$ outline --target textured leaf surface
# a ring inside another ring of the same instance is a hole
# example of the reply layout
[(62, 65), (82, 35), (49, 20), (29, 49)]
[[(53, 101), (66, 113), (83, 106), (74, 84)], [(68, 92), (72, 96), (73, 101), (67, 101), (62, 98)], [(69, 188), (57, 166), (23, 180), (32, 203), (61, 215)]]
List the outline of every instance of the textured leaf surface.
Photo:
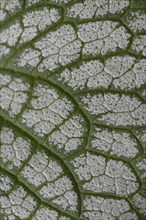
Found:
[(0, 19), (0, 84), (1, 130), (0, 134), (1, 144), (1, 174), (0, 189), (1, 197), (0, 201), (1, 209), (0, 219), (5, 220), (117, 220), (141, 220), (146, 219), (146, 93), (146, 4), (144, 0), (60, 0), (0, 0)]

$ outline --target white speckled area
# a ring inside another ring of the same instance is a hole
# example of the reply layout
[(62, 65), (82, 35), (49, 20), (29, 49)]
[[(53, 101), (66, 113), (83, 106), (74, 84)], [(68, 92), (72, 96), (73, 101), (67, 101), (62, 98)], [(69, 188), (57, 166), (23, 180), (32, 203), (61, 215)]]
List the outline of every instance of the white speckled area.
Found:
[(0, 112), (0, 139), (1, 143), (0, 154), (0, 164), (1, 168), (0, 177), (0, 220), (142, 220), (146, 219), (146, 19), (145, 0), (18, 0), (1, 0), (0, 5)]

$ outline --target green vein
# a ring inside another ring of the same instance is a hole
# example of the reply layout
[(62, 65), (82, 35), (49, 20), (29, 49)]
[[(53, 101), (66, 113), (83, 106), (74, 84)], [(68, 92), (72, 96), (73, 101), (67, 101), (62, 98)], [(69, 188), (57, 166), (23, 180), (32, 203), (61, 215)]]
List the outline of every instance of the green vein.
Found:
[[(76, 3), (84, 3), (84, 0), (73, 0), (66, 4), (62, 3), (54, 3), (49, 0), (43, 0), (30, 6), (27, 5), (27, 0), (20, 3), (22, 7), (12, 14), (8, 12), (8, 16), (0, 25), (1, 30), (5, 29), (16, 21), (19, 20), (22, 26), (22, 16), (29, 12), (40, 9), (44, 7), (58, 9), (60, 18), (57, 22), (51, 25), (31, 40), (23, 44), (19, 43), (20, 37), (15, 47), (10, 47), (11, 51), (6, 57), (2, 57), (0, 71), (8, 73), (19, 77), (23, 76), (29, 79), (30, 87), (27, 100), (23, 105), (20, 112), (15, 119), (10, 118), (7, 112), (3, 110), (1, 112), (1, 119), (0, 123), (1, 127), (6, 125), (14, 128), (32, 141), (32, 150), (30, 155), (26, 161), (24, 161), (20, 169), (15, 172), (8, 170), (5, 165), (2, 164), (1, 171), (9, 175), (15, 179), (17, 185), (21, 185), (37, 199), (38, 203), (36, 208), (26, 220), (31, 220), (37, 211), (41, 204), (49, 207), (59, 212), (59, 216), (57, 219), (63, 215), (75, 220), (88, 220), (85, 218), (81, 217), (85, 210), (83, 202), (84, 201), (84, 197), (88, 195), (106, 198), (111, 198), (119, 200), (123, 199), (128, 202), (131, 211), (135, 211), (139, 220), (145, 220), (144, 214), (142, 214), (139, 207), (136, 207), (132, 201), (133, 197), (136, 193), (141, 193), (144, 197), (145, 184), (144, 180), (139, 177), (143, 174), (136, 167), (136, 162), (143, 158), (144, 158), (145, 146), (137, 132), (146, 129), (146, 125), (139, 125), (133, 126), (131, 125), (125, 126), (107, 125), (89, 114), (80, 104), (80, 100), (79, 96), (84, 95), (88, 93), (93, 94), (104, 93), (102, 94), (111, 93), (116, 94), (134, 96), (142, 103), (146, 103), (146, 98), (141, 93), (146, 87), (145, 83), (138, 88), (127, 90), (113, 88), (111, 83), (108, 89), (103, 88), (89, 89), (86, 86), (84, 90), (73, 91), (72, 88), (58, 81), (57, 78), (62, 71), (66, 68), (71, 69), (75, 67), (80, 67), (83, 61), (99, 60), (103, 63), (109, 58), (113, 56), (122, 56), (127, 55), (135, 57), (137, 60), (144, 59), (146, 60), (146, 56), (145, 56), (138, 52), (132, 52), (132, 46), (135, 36), (146, 35), (146, 31), (136, 32), (131, 30), (126, 19), (126, 18), (130, 12), (140, 10), (146, 12), (145, 8), (146, 4), (144, 0), (129, 0), (130, 5), (120, 13), (115, 15), (108, 14), (103, 17), (95, 17), (95, 15), (90, 19), (71, 18), (67, 16), (67, 10)], [(38, 72), (36, 68), (25, 70), (13, 66), (17, 60), (17, 56), (27, 48), (32, 47), (36, 41), (40, 40), (51, 31), (55, 31), (63, 25), (65, 24), (69, 24), (73, 27), (77, 34), (79, 24), (87, 24), (88, 22), (107, 21), (107, 20), (120, 23), (116, 26), (118, 27), (123, 26), (130, 35), (129, 41), (126, 49), (118, 49), (115, 51), (110, 51), (103, 55), (91, 55), (87, 56), (82, 54), (82, 49), (85, 43), (82, 43), (82, 47), (78, 58), (70, 63), (64, 66), (61, 65), (53, 71), (46, 70), (42, 75)], [(105, 157), (106, 161), (111, 159), (121, 161), (129, 167), (134, 174), (139, 185), (138, 189), (133, 193), (127, 196), (120, 196), (113, 193), (98, 193), (82, 189), (81, 185), (83, 181), (79, 181), (75, 172), (70, 164), (71, 159), (88, 152)], [(77, 194), (78, 200), (77, 211), (74, 213), (66, 211), (42, 198), (36, 191), (36, 189), (31, 187), (28, 182), (21, 178), (21, 171), (26, 167), (33, 156), (39, 149), (43, 149), (59, 162), (65, 172), (73, 183), (74, 190)], [(52, 132), (44, 136), (44, 138), (39, 138), (32, 130), (31, 132), (20, 122), (23, 113), (29, 108), (33, 97), (34, 87), (38, 83), (43, 83), (51, 86), (66, 96), (73, 104), (75, 110), (60, 124), (55, 127)], [(94, 127), (98, 127), (104, 129), (114, 130), (118, 132), (128, 132), (132, 138), (136, 141), (139, 153), (135, 157), (131, 159), (114, 155), (110, 155), (110, 152), (102, 152), (93, 148), (90, 143), (94, 137)], [(58, 152), (50, 146), (47, 140), (48, 137), (76, 113), (78, 113), (83, 117), (87, 131), (82, 137), (83, 138), (83, 142), (82, 146), (66, 155)], [(14, 215), (17, 219), (19, 218)]]
[(71, 217), (77, 220), (84, 220), (84, 218), (81, 218), (74, 215), (72, 213), (66, 212), (58, 207), (54, 206), (56, 205), (51, 204), (45, 200), (46, 199), (40, 198), (40, 197), (34, 190), (27, 185), (26, 184), (25, 182), (15, 175), (9, 170), (8, 170), (4, 167), (1, 166), (1, 170), (4, 172), (5, 172), (11, 176), (17, 181), (15, 182), (18, 182), (34, 196), (38, 200), (40, 204), (42, 204), (46, 205), (55, 210), (56, 210), (56, 211)]
[[(18, 129), (22, 131), (23, 131), (24, 134), (29, 137), (29, 138), (37, 143), (38, 143), (38, 145), (50, 152), (54, 157), (55, 158), (58, 160), (65, 169), (69, 175), (71, 179), (75, 185), (76, 190), (77, 192), (79, 203), (79, 208), (80, 206), (81, 207), (82, 202), (81, 199), (80, 191), (80, 187), (77, 180), (75, 176), (72, 172), (70, 168), (69, 168), (67, 163), (61, 158), (59, 154), (58, 154), (54, 151), (48, 147), (43, 144), (42, 143), (38, 137), (38, 139), (31, 134), (29, 133), (28, 132), (25, 128), (23, 128), (19, 125), (17, 124), (19, 123), (16, 123), (11, 119), (7, 117), (2, 114), (2, 116), (0, 116), (4, 119), (3, 120), (9, 123)], [(81, 214), (80, 211), (81, 213), (81, 208), (80, 208), (79, 209), (79, 215)]]

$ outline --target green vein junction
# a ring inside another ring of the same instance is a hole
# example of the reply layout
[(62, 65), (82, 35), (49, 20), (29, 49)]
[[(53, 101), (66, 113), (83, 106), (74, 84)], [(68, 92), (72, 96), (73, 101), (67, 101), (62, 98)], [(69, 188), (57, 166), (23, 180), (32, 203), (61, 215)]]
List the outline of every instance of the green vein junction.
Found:
[(1, 143), (0, 156), (1, 171), (0, 176), (0, 192), (1, 196), (0, 203), (1, 210), (0, 219), (7, 220), (144, 220), (146, 216), (146, 97), (146, 20), (145, 0), (126, 0), (30, 0), (1, 0), (0, 5), (0, 110), (0, 139)]

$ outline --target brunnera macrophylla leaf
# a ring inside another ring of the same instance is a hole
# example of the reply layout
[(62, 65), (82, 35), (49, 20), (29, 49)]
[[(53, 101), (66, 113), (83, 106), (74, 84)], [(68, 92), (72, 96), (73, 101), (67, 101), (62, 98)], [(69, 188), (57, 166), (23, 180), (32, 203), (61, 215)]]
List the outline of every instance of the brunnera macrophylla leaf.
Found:
[(83, 0), (1, 0), (0, 5), (0, 102), (1, 113), (0, 120), (1, 129), (0, 134), (1, 145), (0, 156), (1, 171), (0, 176), (0, 204), (1, 210), (0, 219), (5, 220), (129, 220), (140, 220), (146, 218), (146, 113), (146, 21), (145, 1), (127, 0)]

